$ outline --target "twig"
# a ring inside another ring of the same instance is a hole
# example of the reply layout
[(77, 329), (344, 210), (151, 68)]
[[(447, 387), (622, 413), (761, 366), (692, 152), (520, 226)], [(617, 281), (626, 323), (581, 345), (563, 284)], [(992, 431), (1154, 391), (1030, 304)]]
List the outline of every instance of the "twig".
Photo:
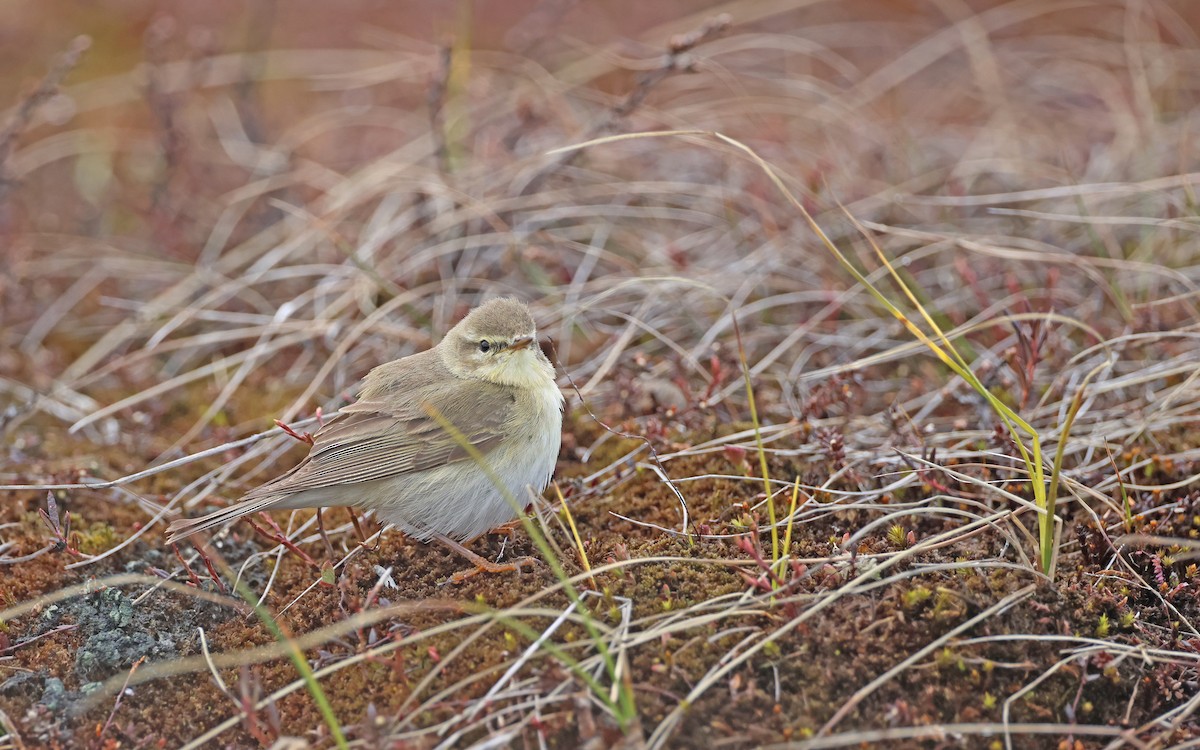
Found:
[[(678, 488), (674, 485), (664, 467), (653, 444), (646, 436), (628, 433), (612, 428), (602, 420), (593, 412), (570, 373), (564, 366), (563, 371), (569, 383), (579, 399), (581, 404), (592, 420), (607, 432), (618, 437), (643, 442), (649, 451), (652, 461), (664, 483), (675, 496), (681, 506), (683, 514), (680, 533), (684, 535), (688, 534), (688, 528), (691, 524), (687, 502)], [(557, 361), (557, 353), (551, 340), (550, 345), (552, 351)]]
[(102, 747), (104, 736), (111, 725), (116, 713), (122, 702), (127, 687), (130, 680), (141, 664), (148, 658), (144, 655), (137, 659), (131, 667), (126, 677), (125, 683), (117, 694), (114, 704), (106, 721), (97, 732), (97, 747)]
[[(673, 37), (669, 40), (666, 52), (659, 66), (641, 75), (632, 90), (602, 118), (596, 122), (581, 136), (581, 140), (591, 140), (613, 129), (619, 121), (633, 113), (645, 100), (653, 88), (673, 74), (696, 72), (695, 62), (687, 53), (727, 30), (732, 24), (732, 17), (727, 14), (722, 14), (707, 21), (699, 28), (691, 32)], [(573, 163), (583, 152), (576, 150), (557, 153), (553, 162), (542, 168), (529, 179), (519, 192), (522, 196), (536, 193), (548, 177)]]
[(5, 195), (11, 184), (11, 180), (7, 176), (7, 162), (17, 138), (30, 123), (36, 110), (56, 94), (61, 83), (67, 74), (77, 66), (82, 56), (90, 47), (92, 39), (84, 34), (72, 40), (64, 52), (34, 90), (23, 98), (0, 134), (0, 202), (4, 201)]
[(275, 533), (270, 532), (263, 528), (250, 516), (246, 516), (245, 520), (260, 534), (274, 543), (279, 544), (298, 555), (307, 563), (316, 569), (321, 570), (321, 566), (284, 534), (282, 530), (270, 515), (264, 512), (258, 515), (265, 519), (274, 528)]

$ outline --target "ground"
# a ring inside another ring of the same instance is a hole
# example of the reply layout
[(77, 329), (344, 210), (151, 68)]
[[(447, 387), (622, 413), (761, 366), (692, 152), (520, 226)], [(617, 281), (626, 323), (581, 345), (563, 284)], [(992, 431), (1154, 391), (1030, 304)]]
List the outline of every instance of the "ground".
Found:
[[(104, 23), (74, 6), (12, 20), (30, 47), (0, 80), (11, 102), (0, 150), (0, 749), (97, 747), (340, 747), (1169, 747), (1200, 739), (1197, 443), (1195, 174), (1197, 11), (1190, 5), (973, 3), (922, 8), (879, 0), (781, 9), (764, 3), (668, 4), (627, 14), (615, 5), (377, 9), (351, 5), (337, 20), (263, 5), (242, 15), (145, 7)], [(343, 508), (263, 514), (177, 548), (164, 544), (167, 523), (221, 507), (300, 460), (307, 447), (275, 426), (278, 419), (301, 434), (347, 401), (370, 366), (427, 348), (481, 298), (510, 293), (530, 302), (568, 403), (555, 481), (519, 523), (471, 543), (489, 560), (535, 559), (517, 571), (455, 579), (470, 563)]]

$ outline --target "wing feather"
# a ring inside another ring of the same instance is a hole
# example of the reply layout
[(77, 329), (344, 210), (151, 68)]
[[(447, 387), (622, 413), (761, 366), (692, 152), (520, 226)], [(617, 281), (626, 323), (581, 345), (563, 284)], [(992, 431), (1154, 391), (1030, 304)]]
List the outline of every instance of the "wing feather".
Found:
[[(503, 438), (516, 399), (512, 388), (480, 380), (459, 378), (443, 368), (406, 368), (397, 372), (375, 370), (368, 376), (362, 399), (341, 409), (314, 437), (314, 444), (307, 458), (288, 473), (249, 492), (244, 499), (260, 498), (328, 487), (384, 479), (469, 459), (469, 453), (430, 415), (429, 409), (442, 416), (477, 450), (485, 455), (497, 446)], [(404, 359), (391, 365), (405, 364)]]

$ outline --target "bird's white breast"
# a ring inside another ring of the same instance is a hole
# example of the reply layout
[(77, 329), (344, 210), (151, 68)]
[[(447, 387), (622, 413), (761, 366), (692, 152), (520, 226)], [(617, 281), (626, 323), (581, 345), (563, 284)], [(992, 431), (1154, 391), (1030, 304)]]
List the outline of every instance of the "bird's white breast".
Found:
[(411, 536), (425, 540), (437, 532), (461, 541), (470, 540), (512, 520), (529, 501), (528, 488), (540, 493), (548, 484), (556, 463), (561, 440), (563, 396), (553, 380), (553, 369), (546, 363), (537, 382), (515, 387), (516, 401), (503, 440), (483, 457), (487, 471), (471, 460), (464, 460), (430, 470), (376, 483), (364, 483), (362, 505), (375, 508), (381, 520), (393, 523)]

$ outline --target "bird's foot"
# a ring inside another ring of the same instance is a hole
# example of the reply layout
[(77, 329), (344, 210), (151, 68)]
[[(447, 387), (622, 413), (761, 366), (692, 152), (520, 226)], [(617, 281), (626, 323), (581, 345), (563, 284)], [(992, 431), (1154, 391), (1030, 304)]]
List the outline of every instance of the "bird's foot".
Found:
[(514, 559), (505, 563), (497, 563), (491, 562), (481, 557), (477, 560), (473, 560), (475, 567), (456, 572), (450, 577), (449, 582), (455, 584), (460, 584), (471, 578), (482, 573), (498, 573), (518, 571), (523, 566), (534, 566), (539, 561), (535, 558), (526, 556)]
[(458, 542), (444, 535), (438, 534), (432, 538), (474, 564), (474, 568), (459, 571), (450, 577), (449, 582), (459, 584), (481, 573), (497, 573), (518, 571), (522, 565), (532, 565), (538, 562), (536, 558), (530, 557), (520, 557), (505, 563), (494, 563), (475, 553)]

